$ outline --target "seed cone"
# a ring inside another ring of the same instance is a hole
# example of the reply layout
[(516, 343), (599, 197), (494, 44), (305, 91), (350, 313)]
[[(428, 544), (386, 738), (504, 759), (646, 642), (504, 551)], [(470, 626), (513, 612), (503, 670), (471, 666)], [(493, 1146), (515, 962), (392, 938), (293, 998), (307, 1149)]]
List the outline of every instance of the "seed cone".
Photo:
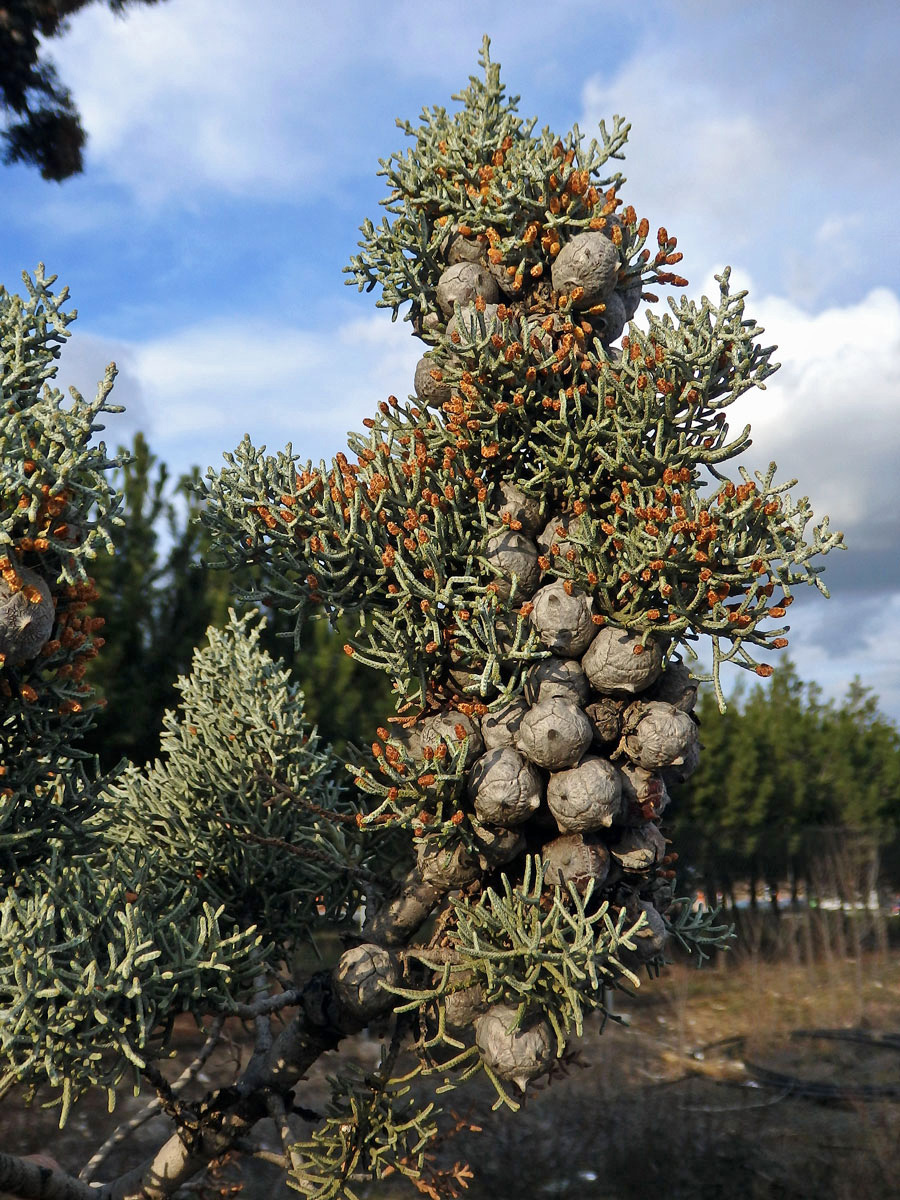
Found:
[(632, 706), (637, 709), (632, 716), (630, 709), (625, 718), (626, 732), (623, 739), (624, 747), (630, 759), (637, 765), (650, 770), (671, 765), (677, 766), (684, 763), (698, 741), (697, 725), (690, 715), (664, 702), (653, 701)]
[(620, 262), (618, 252), (610, 239), (600, 232), (586, 232), (575, 236), (563, 246), (552, 267), (552, 280), (554, 289), (559, 292), (572, 295), (578, 289), (581, 293), (575, 301), (576, 308), (586, 308), (606, 299), (614, 289)]
[(614, 696), (635, 695), (651, 685), (658, 677), (662, 668), (663, 647), (660, 642), (648, 638), (643, 648), (639, 637), (610, 626), (604, 626), (593, 640), (582, 660), (582, 666), (592, 686), (598, 691)]
[(20, 566), (14, 569), (19, 582), (17, 590), (12, 589), (6, 578), (0, 576), (0, 651), (10, 663), (17, 664), (36, 657), (49, 638), (55, 621), (55, 611), (49, 587), (44, 579), (34, 571)]
[(515, 747), (521, 721), (529, 707), (525, 699), (517, 698), (482, 717), (481, 728), (484, 744), (487, 749), (498, 749), (504, 747)]
[(531, 619), (543, 644), (556, 655), (577, 658), (583, 654), (599, 631), (592, 619), (593, 614), (591, 600), (585, 593), (574, 589), (568, 592), (562, 582), (555, 581), (537, 590), (534, 596)]
[(575, 765), (590, 746), (593, 735), (590, 722), (581, 709), (572, 703), (560, 698), (554, 698), (546, 701), (542, 700), (523, 717), (519, 731), (518, 746), (530, 761), (551, 771), (559, 771)]
[(598, 888), (608, 876), (610, 865), (610, 854), (606, 847), (598, 838), (575, 833), (560, 837), (545, 845), (542, 852), (546, 880), (565, 889), (570, 882), (578, 891), (583, 892), (591, 881)]
[(575, 767), (551, 776), (547, 789), (547, 803), (562, 833), (585, 832), (610, 827), (620, 814), (622, 794), (621, 775), (611, 763), (599, 757), (586, 756)]
[(493, 825), (508, 826), (519, 824), (528, 819), (539, 807), (543, 794), (543, 781), (537, 768), (515, 749), (505, 747), (489, 751), (477, 761), (469, 776), (469, 791), (479, 820)]
[(353, 1017), (364, 1021), (391, 1006), (393, 999), (390, 993), (383, 989), (382, 984), (392, 985), (398, 983), (399, 973), (394, 957), (383, 947), (373, 943), (366, 943), (349, 949), (341, 957), (333, 975), (335, 991), (341, 1004)]
[(570, 658), (548, 657), (531, 668), (526, 679), (525, 690), (525, 699), (532, 704), (541, 703), (555, 699), (559, 699), (582, 706), (589, 696), (589, 686), (587, 678), (579, 662)]
[(513, 576), (517, 579), (517, 598), (526, 599), (534, 593), (540, 578), (537, 549), (532, 540), (517, 532), (505, 531), (489, 538), (485, 550), (485, 558), (497, 576), (498, 594), (505, 599), (510, 595)]
[(547, 1071), (555, 1057), (553, 1032), (548, 1022), (541, 1018), (526, 1019), (520, 1028), (516, 1028), (518, 1010), (514, 1005), (494, 1005), (475, 1021), (476, 1043), (483, 1060), (500, 1079), (515, 1083), (523, 1092), (531, 1080)]
[(438, 304), (446, 317), (451, 317), (457, 304), (464, 305), (474, 301), (479, 297), (490, 303), (496, 302), (500, 293), (496, 282), (489, 272), (477, 262), (461, 261), (447, 267), (442, 274), (438, 283), (436, 295)]

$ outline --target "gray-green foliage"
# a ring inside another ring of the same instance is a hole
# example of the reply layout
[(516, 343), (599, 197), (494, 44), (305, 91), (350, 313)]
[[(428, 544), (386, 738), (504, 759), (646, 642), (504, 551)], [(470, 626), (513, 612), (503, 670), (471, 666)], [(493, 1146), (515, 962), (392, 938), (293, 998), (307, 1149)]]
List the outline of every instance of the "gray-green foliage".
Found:
[(236, 930), (186, 882), (169, 886), (159, 880), (148, 861), (125, 863), (112, 847), (85, 860), (68, 862), (52, 851), (47, 866), (21, 876), (0, 903), (0, 1096), (16, 1083), (43, 1088), (42, 1096), (61, 1102), (60, 1123), (65, 1122), (72, 1100), (90, 1086), (106, 1087), (112, 1107), (116, 1088), (123, 1080), (138, 1083), (138, 1070), (166, 1050), (173, 1018), (180, 1012), (228, 1011), (240, 990), (247, 990), (256, 971), (258, 934), (252, 929)]
[(50, 1084), (62, 1099), (64, 1119), (71, 1099), (92, 1084), (111, 1090), (168, 1048), (173, 1017), (181, 1011), (226, 1013), (318, 925), (325, 910), (331, 925), (348, 916), (356, 905), (355, 871), (361, 854), (354, 809), (336, 782), (333, 760), (304, 721), (302, 697), (283, 669), (259, 647), (259, 622), (233, 617), (226, 630), (209, 630), (209, 645), (196, 652), (191, 675), (180, 678), (181, 708), (167, 714), (161, 759), (145, 769), (130, 767), (100, 790), (80, 856), (69, 859), (51, 842), (49, 865), (18, 873), (0, 909), (0, 1048), (6, 1061), (0, 1090), (16, 1082)]
[[(611, 160), (621, 159), (630, 126), (616, 116), (611, 134), (601, 122), (601, 144), (593, 139), (586, 148), (577, 126), (560, 140), (548, 127), (534, 136), (537, 119), (524, 120), (517, 115), (518, 97), (506, 97), (498, 63), (491, 63), (486, 43), (481, 59), (485, 77), (470, 77), (469, 86), (454, 98), (462, 107), (452, 114), (442, 107), (423, 109), (421, 126), (398, 120), (404, 134), (415, 141), (415, 147), (381, 160), (378, 174), (386, 178), (389, 194), (383, 205), (395, 219), (376, 226), (368, 219), (362, 226), (361, 254), (353, 256), (347, 270), (361, 289), (383, 288), (377, 305), (391, 308), (395, 319), (402, 305), (411, 303), (405, 318), (416, 323), (436, 308), (437, 279), (446, 264), (447, 249), (463, 224), (477, 237), (492, 229), (491, 245), (513, 281), (520, 276), (522, 289), (527, 271), (546, 265), (535, 225), (540, 225), (544, 240), (561, 240), (590, 228), (600, 206), (586, 195), (589, 189), (602, 195), (624, 182), (621, 173), (600, 174)], [(555, 176), (569, 151), (576, 155), (583, 182), (572, 203), (548, 212), (549, 199), (557, 187)], [(640, 281), (643, 237), (630, 237), (626, 230), (627, 282)]]
[(695, 956), (694, 962), (698, 967), (710, 958), (713, 951), (723, 949), (734, 936), (733, 927), (723, 920), (718, 909), (711, 910), (702, 905), (695, 905), (692, 898), (684, 897), (674, 902), (666, 921), (668, 931), (683, 949)]
[[(92, 402), (73, 390), (67, 402), (52, 384), (73, 313), (64, 310), (66, 297), (39, 268), (23, 299), (0, 289), (0, 563), (4, 653), (0, 663), (0, 1092), (18, 1083), (68, 1111), (73, 1099), (92, 1085), (114, 1092), (125, 1079), (133, 1083), (168, 1053), (176, 1015), (226, 1014), (257, 993), (287, 952), (305, 939), (326, 913), (334, 925), (356, 908), (362, 853), (355, 808), (340, 788), (333, 758), (306, 721), (300, 690), (261, 647), (259, 624), (236, 618), (196, 654), (193, 672), (181, 680), (182, 707), (168, 715), (161, 759), (145, 770), (125, 765), (113, 779), (104, 778), (76, 743), (92, 719), (91, 689), (83, 676), (99, 649), (102, 603), (89, 572), (98, 552), (111, 550), (121, 507), (110, 477), (116, 462), (96, 438), (102, 414), (121, 411), (108, 400), (115, 372), (111, 367)], [(16, 641), (16, 613), (41, 612), (38, 637)]]
[(0, 759), (5, 770), (0, 785), (0, 881), (9, 882), (15, 865), (39, 864), (45, 856), (48, 837), (72, 838), (95, 805), (88, 775), (73, 744), (89, 723), (90, 692), (83, 680), (86, 665), (102, 643), (94, 635), (101, 622), (86, 618), (85, 610), (93, 595), (89, 565), (100, 549), (111, 548), (119, 503), (105, 476), (114, 463), (94, 435), (104, 428), (99, 418), (122, 410), (109, 402), (115, 371), (109, 368), (92, 402), (73, 389), (67, 400), (53, 384), (59, 354), (75, 313), (66, 310), (67, 290), (53, 291), (55, 280), (40, 267), (33, 278), (24, 275), (27, 295), (21, 298), (0, 287), (0, 570), (6, 590), (27, 592), (28, 571), (37, 575), (50, 593), (55, 615), (47, 639), (35, 657), (0, 662)]
[[(521, 577), (512, 592), (499, 586), (491, 541), (503, 527), (502, 487), (514, 483), (543, 517), (562, 521), (568, 532), (537, 558), (545, 583), (558, 578), (585, 591), (604, 620), (642, 636), (666, 639), (669, 656), (705, 635), (712, 640), (713, 679), (727, 660), (768, 675), (754, 648), (786, 645), (782, 620), (798, 582), (824, 587), (813, 559), (841, 543), (825, 519), (806, 534), (812, 514), (807, 498), (793, 500), (770, 468), (727, 478), (723, 467), (750, 445), (749, 428), (731, 437), (726, 411), (748, 388), (763, 386), (777, 367), (726, 268), (718, 278), (719, 295), (699, 302), (669, 299), (669, 313), (645, 310), (646, 328), (632, 320), (618, 347), (607, 326), (607, 302), (581, 308), (577, 289), (560, 293), (548, 280), (561, 247), (588, 232), (616, 248), (615, 290), (654, 302), (645, 285), (687, 283), (666, 268), (681, 257), (665, 229), (658, 230), (656, 255), (647, 248), (648, 226), (618, 195), (621, 177), (595, 178), (607, 155), (619, 155), (625, 130), (585, 149), (578, 131), (559, 139), (517, 119), (485, 50), (485, 81), (473, 80), (456, 115), (427, 110), (420, 128), (404, 127), (416, 149), (385, 163), (393, 223), (363, 226), (362, 250), (350, 267), (360, 287), (382, 286), (382, 302), (403, 315), (427, 347), (424, 373), (440, 388), (407, 403), (390, 396), (349, 440), (350, 457), (302, 467), (291, 450), (267, 458), (246, 439), (220, 472), (208, 475), (208, 520), (224, 562), (235, 568), (264, 567), (271, 602), (297, 615), (317, 606), (358, 620), (347, 651), (388, 673), (399, 698), (427, 706), (458, 691), (452, 672), (462, 669), (480, 677), (479, 699), (489, 700), (504, 667), (510, 688), (519, 686), (522, 667), (542, 652), (532, 632), (511, 648), (497, 641), (498, 624), (512, 634), (529, 594)], [(500, 277), (499, 304), (475, 297), (447, 317), (436, 297), (460, 238)]]
[(179, 708), (166, 713), (159, 760), (144, 769), (129, 767), (105, 793), (114, 817), (106, 835), (119, 846), (122, 857), (152, 860), (157, 877), (174, 887), (190, 884), (198, 900), (223, 908), (226, 920), (262, 930), (273, 963), (286, 948), (300, 944), (322, 920), (318, 911), (327, 912), (329, 925), (350, 917), (358, 902), (362, 849), (355, 808), (337, 779), (333, 757), (305, 722), (303, 697), (283, 666), (259, 648), (260, 624), (233, 616), (225, 630), (208, 630), (208, 646), (195, 651), (192, 673), (178, 680)]
[[(438, 1021), (437, 1031), (424, 1039), (426, 1050), (442, 1047), (465, 1051), (464, 1043), (447, 1031), (443, 999), (462, 987), (479, 986), (485, 1006), (501, 1003), (517, 1006), (520, 1020), (537, 1009), (549, 1019), (556, 1033), (558, 1052), (562, 1054), (569, 1034), (582, 1035), (585, 1014), (605, 1007), (604, 989), (630, 984), (639, 987), (640, 979), (620, 957), (623, 951), (634, 951), (634, 936), (646, 923), (642, 915), (630, 920), (624, 907), (612, 912), (608, 903), (592, 903), (593, 887), (589, 885), (582, 895), (571, 885), (565, 889), (544, 887), (544, 866), (539, 859), (529, 859), (521, 883), (515, 885), (504, 875), (501, 892), (488, 887), (475, 905), (454, 900), (455, 927), (448, 941), (454, 957), (442, 963), (423, 949), (418, 956), (425, 965), (434, 965), (437, 981), (428, 989), (393, 989), (408, 1002), (397, 1010), (416, 1011), (433, 1001)], [(468, 1056), (477, 1068), (479, 1059), (470, 1050)]]
[[(101, 415), (122, 412), (121, 406), (108, 403), (116, 371), (109, 367), (93, 401), (88, 401), (74, 388), (67, 399), (53, 384), (59, 355), (75, 313), (64, 309), (69, 289), (52, 292), (57, 277), (46, 277), (41, 265), (33, 278), (23, 275), (28, 297), (19, 297), (0, 286), (0, 487), (4, 501), (0, 519), (0, 544), (6, 552), (46, 555), (68, 585), (86, 581), (89, 563), (100, 549), (111, 550), (118, 502), (109, 489), (105, 474), (114, 464), (107, 455), (105, 444), (93, 436), (105, 427), (98, 422)], [(49, 504), (55, 497), (65, 501), (64, 508), (54, 514)], [(47, 544), (22, 550), (22, 540), (41, 540)], [(64, 534), (57, 531), (62, 523), (70, 527)]]
[(43, 581), (53, 599), (54, 619), (45, 643), (33, 657), (2, 663), (0, 835), (2, 898), (0, 925), (0, 1033), (2, 1090), (16, 1082), (43, 1089), (44, 1098), (61, 1100), (64, 1118), (72, 1099), (92, 1084), (112, 1089), (125, 1077), (134, 1083), (138, 1066), (165, 1049), (168, 1027), (177, 1012), (229, 1004), (259, 935), (219, 924), (218, 914), (199, 898), (187, 879), (164, 884), (140, 854), (125, 862), (106, 839), (109, 817), (95, 770), (76, 745), (91, 719), (91, 694), (82, 676), (103, 641), (94, 634), (103, 621), (87, 614), (96, 593), (89, 573), (99, 551), (111, 550), (120, 501), (108, 480), (113, 461), (96, 437), (102, 415), (122, 411), (108, 401), (115, 371), (108, 370), (93, 402), (74, 391), (66, 400), (52, 382), (73, 314), (65, 309), (66, 293), (39, 269), (22, 298), (0, 290), (0, 443), (2, 568), (7, 586), (34, 576)]

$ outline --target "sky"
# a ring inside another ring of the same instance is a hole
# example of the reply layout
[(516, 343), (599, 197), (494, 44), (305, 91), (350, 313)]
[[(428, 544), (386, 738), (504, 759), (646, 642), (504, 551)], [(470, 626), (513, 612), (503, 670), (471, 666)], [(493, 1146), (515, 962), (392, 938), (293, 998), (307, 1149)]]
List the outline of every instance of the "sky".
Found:
[[(848, 549), (828, 555), (825, 577), (833, 598), (803, 588), (791, 612), (790, 654), (801, 675), (838, 699), (855, 675), (879, 696), (883, 713), (900, 723), (900, 241), (897, 229), (900, 9), (894, 2), (815, 0), (648, 0), (629, 6), (578, 0), (450, 3), (338, 0), (169, 0), (116, 17), (102, 4), (83, 9), (45, 49), (78, 104), (89, 138), (84, 175), (56, 185), (23, 166), (2, 168), (0, 279), (11, 291), (41, 261), (68, 286), (79, 317), (60, 364), (59, 383), (92, 393), (109, 360), (120, 368), (114, 398), (127, 412), (108, 421), (108, 443), (128, 443), (139, 429), (174, 471), (219, 465), (245, 434), (274, 453), (290, 443), (304, 459), (330, 458), (382, 398), (409, 393), (421, 344), (343, 276), (364, 218), (381, 219), (378, 162), (407, 142), (394, 118), (416, 120), (425, 105), (447, 104), (475, 70), (484, 32), (522, 114), (563, 134), (576, 122), (588, 138), (617, 112), (631, 122), (622, 194), (647, 219), (677, 235), (690, 295), (715, 294), (714, 275), (729, 264), (782, 368), (762, 390), (745, 395), (729, 412), (733, 432), (750, 422), (754, 444), (741, 461), (764, 470), (771, 460), (845, 537)], [(723, 680), (727, 695), (745, 673), (733, 669)]]

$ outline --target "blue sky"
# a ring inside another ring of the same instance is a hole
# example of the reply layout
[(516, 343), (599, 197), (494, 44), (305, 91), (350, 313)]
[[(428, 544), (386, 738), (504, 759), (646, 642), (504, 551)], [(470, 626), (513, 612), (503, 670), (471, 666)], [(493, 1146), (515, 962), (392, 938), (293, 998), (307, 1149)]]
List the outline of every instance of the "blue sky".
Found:
[(21, 167), (3, 170), (0, 278), (10, 289), (41, 260), (69, 286), (80, 315), (61, 365), (60, 380), (90, 392), (110, 359), (121, 368), (116, 397), (128, 410), (108, 426), (109, 442), (127, 442), (139, 428), (173, 469), (218, 464), (245, 432), (274, 451), (289, 442), (306, 458), (330, 457), (382, 397), (410, 391), (418, 343), (342, 277), (363, 218), (380, 216), (377, 161), (404, 144), (394, 117), (415, 119), (424, 105), (446, 104), (474, 70), (483, 32), (523, 113), (563, 133), (576, 122), (591, 136), (600, 120), (621, 112), (632, 124), (623, 193), (642, 215), (676, 233), (693, 294), (711, 290), (713, 273), (730, 263), (783, 366), (764, 393), (754, 392), (733, 409), (732, 428), (749, 420), (755, 433), (747, 465), (764, 468), (771, 458), (846, 535), (850, 550), (829, 557), (830, 601), (804, 596), (792, 609), (791, 653), (803, 675), (839, 695), (855, 673), (880, 695), (885, 711), (900, 721), (900, 243), (897, 229), (900, 17), (894, 3), (806, 2), (671, 0), (628, 6), (586, 2), (454, 3), (258, 0), (169, 0), (116, 18), (98, 4), (76, 15), (66, 36), (46, 48), (80, 108), (90, 138), (85, 175), (57, 186)]

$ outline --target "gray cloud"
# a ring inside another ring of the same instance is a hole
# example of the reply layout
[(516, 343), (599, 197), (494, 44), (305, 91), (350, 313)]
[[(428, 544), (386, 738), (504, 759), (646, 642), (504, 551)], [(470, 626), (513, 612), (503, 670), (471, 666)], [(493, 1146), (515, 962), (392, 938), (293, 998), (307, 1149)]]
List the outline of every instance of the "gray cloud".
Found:
[(833, 597), (853, 597), (870, 602), (876, 608), (883, 606), (886, 598), (894, 594), (900, 594), (900, 555), (896, 541), (882, 549), (855, 549), (850, 541), (846, 552), (832, 552), (822, 564), (827, 566), (823, 576)]
[[(790, 612), (792, 628), (789, 653), (796, 664), (802, 678), (818, 680), (828, 697), (839, 699), (844, 693), (851, 678), (856, 676), (878, 696), (882, 711), (894, 721), (900, 724), (900, 590), (879, 595), (842, 591), (836, 574), (829, 580), (833, 597), (829, 600), (801, 592)], [(778, 658), (772, 655), (769, 660), (777, 666)]]
[(634, 124), (625, 168), (634, 205), (655, 224), (666, 224), (686, 252), (688, 275), (723, 260), (748, 267), (778, 291), (809, 305), (847, 304), (879, 282), (900, 283), (900, 241), (894, 233), (896, 181), (896, 131), (900, 110), (900, 86), (894, 62), (897, 8), (873, 2), (850, 20), (847, 8), (827, 0), (812, 7), (762, 1), (753, 5), (697, 3), (685, 6), (663, 5), (665, 38), (646, 30), (634, 55), (614, 70), (604, 67), (584, 88), (585, 128), (615, 110), (626, 114)]

